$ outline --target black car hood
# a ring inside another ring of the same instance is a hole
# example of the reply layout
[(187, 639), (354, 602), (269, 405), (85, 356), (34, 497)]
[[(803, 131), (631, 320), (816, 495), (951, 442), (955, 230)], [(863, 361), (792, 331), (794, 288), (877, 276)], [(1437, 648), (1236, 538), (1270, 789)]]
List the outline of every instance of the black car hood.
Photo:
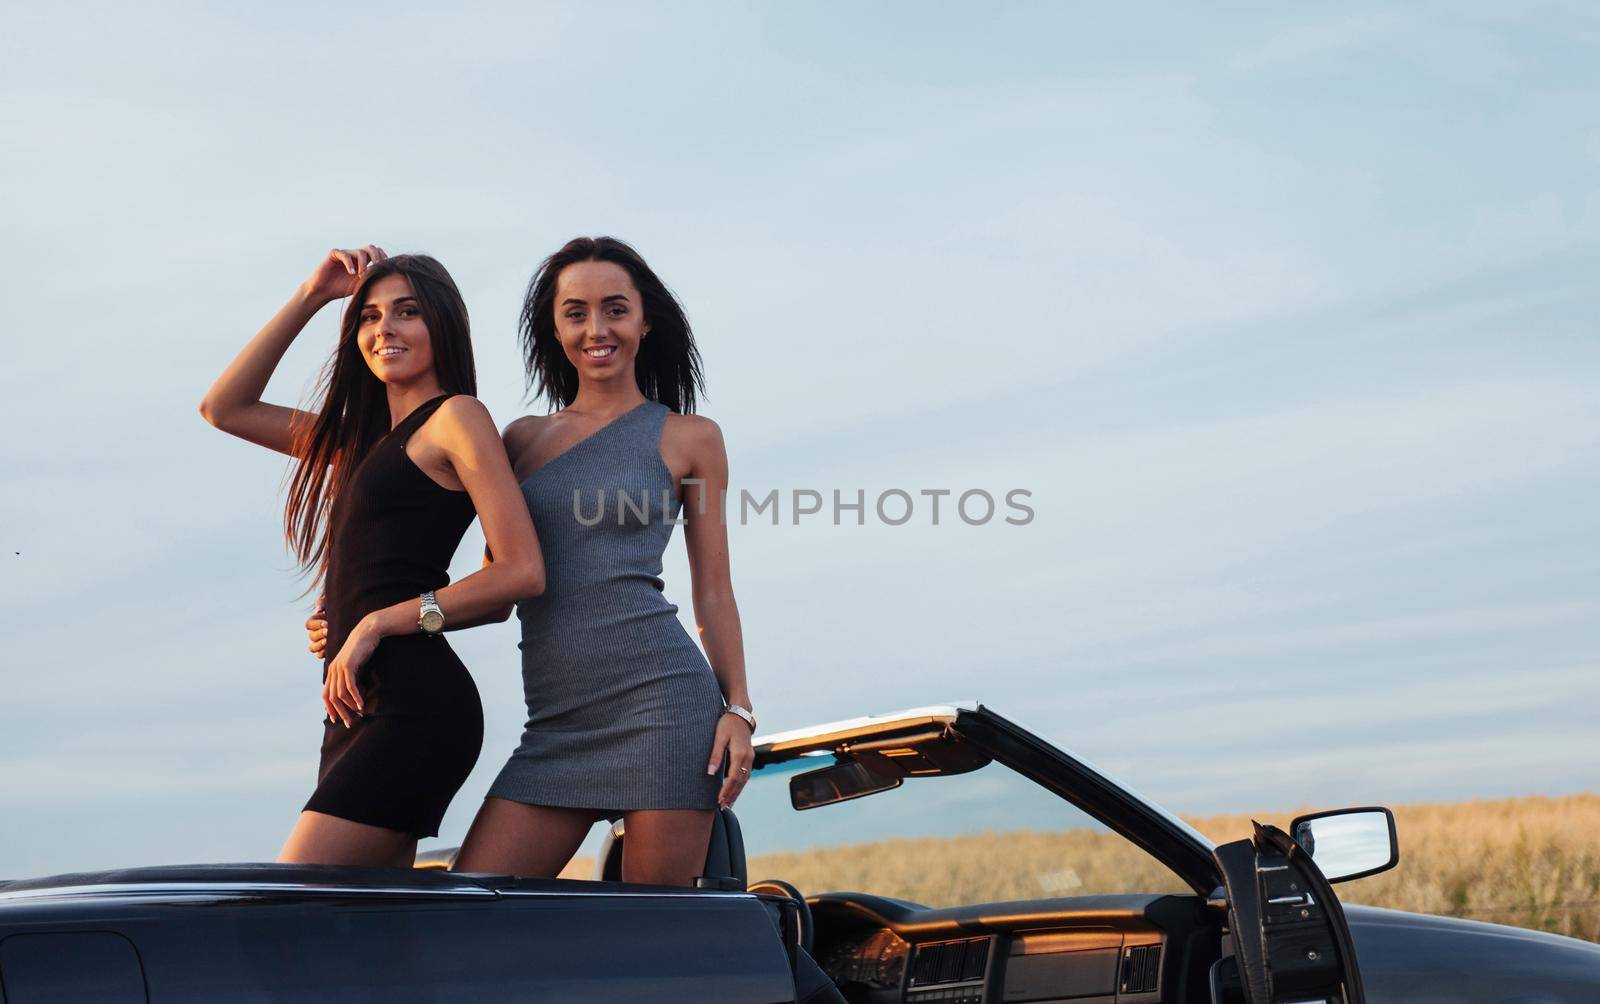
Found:
[(1547, 933), (1461, 919), (1403, 912), (1353, 904), (1345, 906), (1369, 1004), (1592, 1004), (1600, 999), (1600, 945)]

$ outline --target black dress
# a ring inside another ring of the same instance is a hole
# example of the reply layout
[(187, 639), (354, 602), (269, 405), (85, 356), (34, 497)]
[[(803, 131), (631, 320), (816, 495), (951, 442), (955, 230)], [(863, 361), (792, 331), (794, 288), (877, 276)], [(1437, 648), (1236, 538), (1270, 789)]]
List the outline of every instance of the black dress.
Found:
[[(482, 746), (483, 722), (480, 698), (472, 678), (441, 635), (417, 634), (384, 638), (356, 676), (365, 710), (347, 729), (340, 721), (325, 724), (317, 786), (304, 809), (423, 837), (436, 836), (447, 805), (471, 771)], [(333, 503), (324, 601), (329, 625), (325, 658), (330, 663), (358, 622), (368, 613), (446, 586), (448, 564), (476, 513), (467, 492), (444, 488), (417, 467), (404, 450), (408, 439), (447, 398), (446, 394), (417, 407), (371, 449)]]

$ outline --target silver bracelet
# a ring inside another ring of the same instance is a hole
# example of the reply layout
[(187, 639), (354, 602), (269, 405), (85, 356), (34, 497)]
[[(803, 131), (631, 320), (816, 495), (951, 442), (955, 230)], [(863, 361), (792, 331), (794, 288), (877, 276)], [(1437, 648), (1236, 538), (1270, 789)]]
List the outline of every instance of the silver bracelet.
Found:
[(723, 713), (731, 713), (742, 719), (750, 728), (753, 734), (757, 727), (756, 718), (751, 710), (731, 703), (726, 705)]

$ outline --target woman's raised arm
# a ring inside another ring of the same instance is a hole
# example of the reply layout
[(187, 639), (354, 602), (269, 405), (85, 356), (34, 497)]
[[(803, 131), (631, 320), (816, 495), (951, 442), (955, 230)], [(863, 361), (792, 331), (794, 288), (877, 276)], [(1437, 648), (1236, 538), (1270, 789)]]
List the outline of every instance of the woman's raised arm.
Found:
[(236, 356), (207, 392), (199, 407), (201, 415), (216, 428), (281, 453), (291, 454), (294, 426), (312, 417), (297, 409), (265, 403), (260, 399), (273, 373), (295, 337), (323, 306), (352, 292), (366, 266), (387, 257), (380, 248), (370, 245), (356, 250), (333, 250), (320, 262), (312, 276), (298, 287), (292, 297)]

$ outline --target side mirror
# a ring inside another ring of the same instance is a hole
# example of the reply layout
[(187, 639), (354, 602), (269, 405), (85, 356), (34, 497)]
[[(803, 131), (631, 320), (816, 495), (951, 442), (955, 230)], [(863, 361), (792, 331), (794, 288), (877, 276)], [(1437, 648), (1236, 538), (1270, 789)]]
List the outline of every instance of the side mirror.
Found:
[(795, 810), (803, 810), (861, 797), (898, 787), (904, 782), (901, 777), (885, 777), (874, 773), (858, 760), (837, 763), (794, 776), (790, 781), (791, 804)]
[(1300, 816), (1292, 821), (1289, 831), (1295, 841), (1313, 860), (1328, 882), (1333, 883), (1369, 876), (1393, 868), (1399, 861), (1397, 835), (1392, 812), (1383, 806), (1334, 810)]

